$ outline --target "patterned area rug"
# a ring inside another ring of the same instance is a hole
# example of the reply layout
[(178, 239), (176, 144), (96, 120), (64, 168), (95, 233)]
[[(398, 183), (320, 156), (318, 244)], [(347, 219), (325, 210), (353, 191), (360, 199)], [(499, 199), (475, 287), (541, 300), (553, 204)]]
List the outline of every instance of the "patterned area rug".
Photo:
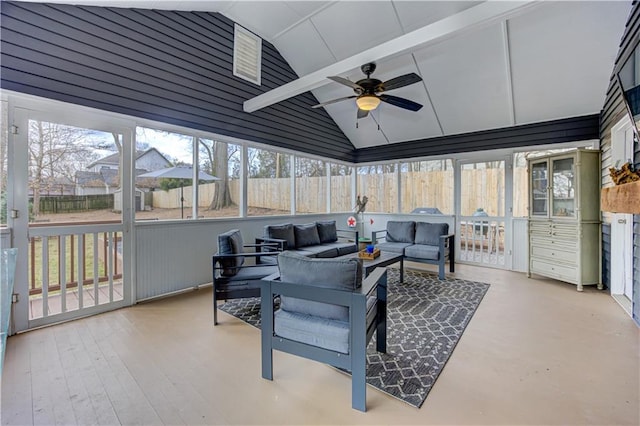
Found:
[[(405, 270), (405, 283), (399, 284), (399, 273), (397, 269), (388, 268), (388, 313), (387, 354), (381, 354), (375, 351), (375, 336), (368, 346), (367, 383), (419, 409), (423, 403), (488, 289), (489, 284), (451, 278), (439, 281), (436, 274)], [(230, 300), (219, 308), (256, 327), (260, 328), (260, 298)]]

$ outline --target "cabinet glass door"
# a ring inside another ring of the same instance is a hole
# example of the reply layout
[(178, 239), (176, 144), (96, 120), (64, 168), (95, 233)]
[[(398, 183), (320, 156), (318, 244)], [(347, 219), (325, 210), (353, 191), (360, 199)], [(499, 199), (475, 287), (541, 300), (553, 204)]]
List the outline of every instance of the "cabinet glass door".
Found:
[(552, 203), (552, 215), (558, 217), (575, 217), (575, 203), (574, 158), (561, 158), (563, 159), (552, 160), (553, 179), (552, 184), (552, 192), (553, 196)]
[(548, 168), (547, 161), (543, 161), (545, 162), (533, 163), (531, 167), (531, 192), (532, 196), (531, 203), (531, 214), (538, 216), (546, 216), (548, 213)]

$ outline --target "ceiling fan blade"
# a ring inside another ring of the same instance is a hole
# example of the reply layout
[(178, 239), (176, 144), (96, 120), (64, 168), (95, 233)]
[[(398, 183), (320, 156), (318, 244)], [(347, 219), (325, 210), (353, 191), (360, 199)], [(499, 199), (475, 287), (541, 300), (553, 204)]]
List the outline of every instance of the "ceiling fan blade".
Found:
[(413, 84), (422, 81), (421, 77), (414, 73), (410, 73), (400, 76), (396, 77), (384, 82), (380, 85), (381, 91), (387, 91), (399, 88)]
[(336, 99), (328, 101), (312, 106), (312, 108), (319, 108), (324, 106), (327, 105), (339, 102), (345, 100), (354, 98), (358, 97), (355, 95), (351, 95), (353, 96), (349, 96)]
[(392, 105), (405, 109), (413, 111), (417, 111), (421, 109), (422, 105), (407, 99), (402, 98), (394, 96), (382, 94), (378, 97), (383, 101)]
[(359, 85), (345, 78), (338, 76), (329, 76), (328, 79), (358, 90), (363, 90), (363, 88)]
[(369, 112), (368, 110), (363, 110), (359, 108), (358, 107), (357, 115), (357, 119), (359, 119), (364, 118), (368, 116)]

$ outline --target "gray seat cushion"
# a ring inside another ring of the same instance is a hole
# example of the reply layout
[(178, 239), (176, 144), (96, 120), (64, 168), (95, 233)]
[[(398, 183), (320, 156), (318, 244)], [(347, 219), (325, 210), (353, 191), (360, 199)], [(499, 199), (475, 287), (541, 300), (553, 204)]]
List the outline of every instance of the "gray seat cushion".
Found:
[(319, 236), (321, 244), (336, 242), (338, 239), (337, 233), (336, 222), (334, 221), (317, 221), (316, 224), (318, 231)]
[(412, 245), (412, 243), (390, 242), (384, 242), (375, 245), (382, 251), (384, 251), (401, 254), (405, 254), (405, 248)]
[(242, 268), (239, 268), (237, 273), (233, 277), (229, 277), (230, 282), (242, 281), (259, 280), (273, 274), (278, 273), (278, 269), (277, 265), (266, 265), (262, 266), (246, 266)]
[(339, 242), (337, 241), (332, 243), (326, 243), (322, 244), (323, 247), (330, 248), (337, 250), (337, 256), (342, 256), (348, 254), (357, 252), (357, 247), (354, 242)]
[(298, 254), (302, 256), (309, 257), (315, 257), (315, 253), (312, 251), (308, 250), (307, 251), (308, 247), (303, 248), (305, 249), (294, 249), (286, 250), (289, 252)]
[(297, 250), (294, 252), (301, 254), (300, 251), (309, 252), (313, 254), (307, 256), (307, 257), (320, 258), (333, 258), (338, 256), (338, 249), (328, 245), (322, 244), (323, 245), (307, 246), (302, 250)]
[[(222, 255), (229, 254), (237, 254), (243, 252), (243, 240), (240, 232), (238, 229), (234, 229), (218, 235), (218, 254)], [(234, 275), (238, 272), (237, 268), (243, 265), (245, 257), (239, 256), (235, 258), (225, 259), (221, 261), (223, 268), (221, 275), (229, 277)]]
[(388, 221), (386, 227), (386, 241), (389, 242), (410, 243), (414, 243), (415, 229), (415, 222), (411, 221)]
[(312, 224), (294, 225), (295, 244), (295, 248), (303, 248), (303, 247), (319, 245), (320, 243), (320, 239), (317, 228), (315, 223), (310, 223)]
[(295, 242), (295, 236), (293, 224), (288, 224), (272, 225), (268, 225), (264, 227), (264, 232), (266, 237), (271, 238), (285, 240), (287, 243), (287, 248), (292, 249), (296, 247)]
[(439, 246), (417, 244), (406, 247), (404, 253), (406, 257), (412, 257), (421, 259), (432, 260), (439, 260)]
[[(328, 259), (312, 259), (288, 251), (281, 253), (278, 257), (278, 261), (281, 281), (297, 284), (342, 290), (350, 292), (360, 287), (362, 282), (362, 262), (358, 259), (344, 259), (340, 258)], [(281, 301), (281, 309), (287, 311), (310, 315), (334, 320), (349, 321), (349, 312), (347, 307), (282, 296)]]
[(439, 223), (417, 222), (416, 225), (415, 244), (439, 245), (440, 236), (448, 234), (448, 223)]
[(349, 322), (332, 320), (300, 313), (287, 311), (280, 309), (274, 313), (274, 330), (276, 335), (288, 339), (333, 351), (349, 354)]

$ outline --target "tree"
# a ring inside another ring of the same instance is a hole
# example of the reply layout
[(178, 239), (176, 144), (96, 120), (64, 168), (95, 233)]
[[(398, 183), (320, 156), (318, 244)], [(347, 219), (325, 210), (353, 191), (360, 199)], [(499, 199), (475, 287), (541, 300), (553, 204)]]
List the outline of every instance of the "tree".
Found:
[(219, 210), (233, 205), (229, 185), (229, 161), (238, 150), (237, 146), (218, 141), (199, 139), (199, 146), (202, 148), (201, 152), (207, 156), (202, 163), (208, 164), (211, 169), (209, 172), (220, 179), (214, 182), (215, 188), (214, 196), (207, 210)]
[(75, 176), (75, 172), (81, 169), (96, 157), (90, 145), (90, 137), (92, 132), (88, 130), (41, 121), (29, 120), (29, 141), (28, 145), (30, 178), (29, 185), (33, 194), (33, 215), (37, 216), (39, 212), (40, 197), (42, 192), (56, 190), (56, 186), (62, 185), (66, 182), (72, 183)]

